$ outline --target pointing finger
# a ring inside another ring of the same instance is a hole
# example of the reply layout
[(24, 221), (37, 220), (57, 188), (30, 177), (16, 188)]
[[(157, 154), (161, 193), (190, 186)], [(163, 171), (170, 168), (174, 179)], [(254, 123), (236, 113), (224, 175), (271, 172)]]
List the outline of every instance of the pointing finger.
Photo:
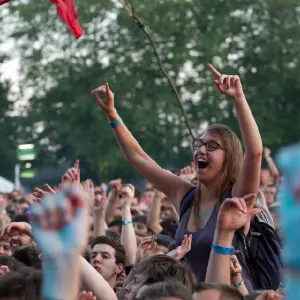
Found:
[(216, 79), (219, 79), (221, 75), (213, 66), (212, 64), (208, 64), (208, 67)]

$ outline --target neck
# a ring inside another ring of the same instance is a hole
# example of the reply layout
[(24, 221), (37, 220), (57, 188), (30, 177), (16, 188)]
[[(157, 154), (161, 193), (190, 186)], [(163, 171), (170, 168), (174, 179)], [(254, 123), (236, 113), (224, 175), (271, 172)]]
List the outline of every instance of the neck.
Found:
[(219, 196), (218, 191), (219, 185), (218, 181), (208, 185), (201, 183), (199, 183), (199, 185), (201, 192), (201, 202), (203, 203), (210, 202), (211, 204), (212, 200), (214, 200), (218, 201)]
[(114, 289), (116, 284), (116, 276), (111, 277), (110, 279), (106, 280), (108, 284), (109, 284), (112, 289)]

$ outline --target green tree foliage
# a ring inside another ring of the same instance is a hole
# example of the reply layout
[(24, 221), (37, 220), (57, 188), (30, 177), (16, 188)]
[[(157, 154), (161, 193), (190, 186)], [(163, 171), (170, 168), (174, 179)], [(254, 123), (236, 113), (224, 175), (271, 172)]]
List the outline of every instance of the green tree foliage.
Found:
[[(43, 153), (43, 159), (41, 163), (81, 158), (89, 171), (106, 177), (123, 176), (130, 178), (135, 174), (125, 162), (104, 116), (88, 92), (107, 80), (115, 93), (118, 112), (145, 150), (163, 166), (168, 168), (181, 167), (191, 160), (188, 132), (185, 127), (173, 93), (159, 69), (148, 40), (117, 1), (77, 1), (79, 19), (85, 30), (85, 36), (76, 42), (66, 26), (58, 19), (54, 6), (48, 1), (32, 0), (28, 1), (13, 1), (9, 6), (11, 15), (18, 19), (12, 37), (19, 40), (19, 49), (22, 59), (21, 71), (24, 77), (23, 88), (31, 88), (35, 95), (29, 99), (27, 125)], [(197, 135), (206, 124), (214, 122), (225, 123), (238, 132), (238, 127), (231, 102), (217, 93), (214, 87), (212, 78), (206, 68), (207, 62), (212, 62), (224, 73), (238, 73), (242, 78), (249, 103), (261, 130), (264, 143), (274, 150), (299, 138), (300, 129), (296, 125), (300, 117), (298, 96), (300, 91), (299, 60), (299, 25), (300, 7), (296, 0), (277, 1), (273, 0), (234, 0), (230, 1), (216, 0), (163, 0), (159, 1), (133, 0), (136, 11), (152, 36), (165, 67), (181, 93), (191, 126)]]
[(13, 180), (14, 176), (14, 166), (16, 162), (16, 145), (17, 123), (17, 118), (9, 115), (12, 110), (12, 103), (8, 100), (9, 84), (6, 82), (0, 82), (0, 146), (0, 176)]

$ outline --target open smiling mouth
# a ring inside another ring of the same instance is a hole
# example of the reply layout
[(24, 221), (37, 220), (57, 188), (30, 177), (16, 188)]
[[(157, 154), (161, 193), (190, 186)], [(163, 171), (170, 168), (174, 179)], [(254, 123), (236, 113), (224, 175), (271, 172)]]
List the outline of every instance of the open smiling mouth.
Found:
[(203, 159), (198, 159), (198, 169), (203, 169), (208, 168), (206, 167), (210, 164), (209, 163), (207, 160)]

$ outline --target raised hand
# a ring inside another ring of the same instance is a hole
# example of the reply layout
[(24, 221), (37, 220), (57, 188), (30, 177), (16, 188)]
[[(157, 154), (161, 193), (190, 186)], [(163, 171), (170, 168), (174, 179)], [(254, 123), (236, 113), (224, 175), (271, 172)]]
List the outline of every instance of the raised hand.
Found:
[(31, 235), (31, 229), (32, 231), (31, 225), (25, 222), (13, 222), (2, 228), (0, 236), (7, 236), (12, 237), (22, 234), (20, 233), (25, 233), (29, 235)]
[(129, 207), (131, 206), (131, 202), (134, 197), (134, 195), (135, 189), (133, 185), (129, 184), (128, 184), (121, 190), (120, 195), (121, 197), (120, 202), (120, 203), (122, 207), (128, 206)]
[(77, 298), (77, 300), (96, 300), (96, 297), (92, 295), (94, 294), (91, 292), (82, 291)]
[[(114, 100), (114, 93), (110, 90), (109, 85), (107, 82), (106, 84), (99, 87), (90, 92), (94, 97), (96, 101), (103, 111), (107, 114), (115, 113)], [(102, 99), (100, 98), (99, 94), (104, 94), (106, 98)]]
[(274, 291), (267, 291), (263, 293), (254, 300), (283, 300), (284, 298), (284, 297)]
[(136, 259), (136, 263), (139, 262), (145, 258), (150, 256), (154, 255), (154, 251), (157, 244), (156, 239), (156, 238), (152, 236), (152, 237), (145, 237), (139, 245), (137, 251)]
[(182, 169), (181, 169), (180, 173), (180, 177), (185, 180), (189, 182), (193, 182), (191, 181), (196, 178), (196, 173), (195, 168), (193, 163), (191, 166), (188, 166)]
[(94, 196), (93, 205), (93, 210), (94, 214), (102, 213), (106, 211), (108, 205), (108, 201), (106, 193), (104, 186), (100, 185), (102, 186), (101, 187), (96, 189), (98, 190), (99, 188), (100, 192), (97, 196)]
[(264, 147), (264, 154), (265, 158), (266, 158), (270, 157), (272, 153), (270, 149), (266, 147)]
[(79, 253), (84, 246), (87, 240), (88, 214), (88, 195), (81, 189), (77, 186), (73, 185), (54, 195), (46, 195), (42, 200), (40, 204), (34, 204), (31, 208), (29, 214), (30, 219), (32, 222), (33, 236), (38, 244), (44, 257), (55, 259), (61, 255), (68, 253)]
[(0, 268), (0, 276), (2, 276), (9, 272), (10, 271), (8, 267), (9, 266), (3, 265), (1, 265)]
[(167, 255), (172, 257), (178, 260), (182, 259), (191, 249), (192, 239), (192, 235), (186, 236), (188, 235), (185, 235), (181, 245), (179, 246), (175, 249), (169, 252)]
[(95, 197), (95, 191), (94, 184), (92, 180), (89, 179), (82, 182), (82, 184), (83, 189), (84, 189), (89, 196), (90, 202), (90, 206), (92, 207), (94, 203)]
[(65, 173), (62, 178), (62, 182), (63, 184), (70, 183), (68, 184), (75, 183), (79, 183), (80, 181), (80, 173), (79, 164), (79, 160), (76, 160), (73, 168), (69, 168)]
[(119, 193), (122, 187), (122, 180), (119, 178), (120, 179), (116, 179), (109, 182), (109, 186), (110, 190), (112, 190)]
[(230, 257), (231, 261), (230, 266), (230, 270), (231, 284), (237, 284), (241, 282), (242, 280), (242, 268), (235, 254)]
[(57, 192), (51, 187), (49, 186), (51, 185), (45, 184), (44, 185), (45, 190), (41, 189), (36, 187), (33, 192), (34, 199), (32, 200), (35, 202), (40, 202), (43, 197), (48, 194), (54, 194)]
[(256, 196), (255, 194), (251, 194), (241, 198), (229, 198), (224, 201), (221, 207), (218, 215), (217, 226), (218, 230), (225, 232), (233, 232), (242, 227), (248, 222), (252, 219), (252, 217), (261, 212), (261, 210), (256, 208), (248, 208), (247, 202), (250, 203), (255, 201)]
[(215, 69), (212, 64), (209, 64), (208, 67), (212, 73), (215, 79), (215, 84), (217, 88), (218, 88), (220, 92), (234, 99), (237, 99), (244, 96), (244, 94), (241, 82), (239, 76), (235, 75), (226, 75), (222, 74)]

